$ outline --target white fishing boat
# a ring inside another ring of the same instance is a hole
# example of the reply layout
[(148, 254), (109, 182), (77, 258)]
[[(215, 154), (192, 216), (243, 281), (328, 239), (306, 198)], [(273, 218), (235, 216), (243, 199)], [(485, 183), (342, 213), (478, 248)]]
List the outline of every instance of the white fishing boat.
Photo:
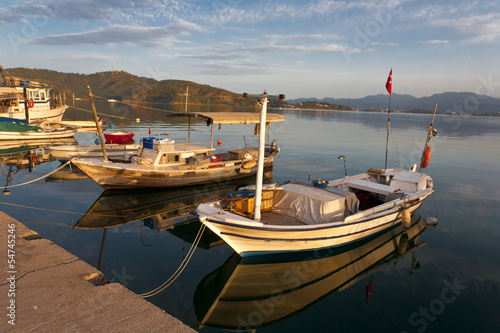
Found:
[[(400, 283), (407, 285), (412, 283), (417, 265), (416, 254), (427, 243), (419, 241), (419, 237), (426, 227), (426, 222), (417, 214), (413, 214), (410, 229), (403, 229), (401, 225), (366, 240), (349, 246), (319, 251), (282, 255), (242, 258), (236, 254), (232, 255), (223, 265), (207, 275), (199, 282), (193, 297), (194, 308), (199, 324), (199, 328), (206, 326), (216, 327), (226, 331), (251, 332), (282, 321), (303, 311), (330, 294), (343, 291), (368, 278), (375, 277), (376, 282), (378, 272), (390, 266), (395, 266), (401, 270), (412, 272)], [(352, 301), (357, 303), (370, 301), (370, 297), (384, 296), (382, 292), (371, 295), (371, 280), (365, 288), (365, 293), (354, 292), (359, 298)], [(402, 259), (411, 255), (411, 266), (406, 267), (401, 265), (410, 264), (409, 260)]]
[(27, 123), (44, 121), (57, 122), (61, 121), (62, 117), (68, 106), (64, 105), (51, 106), (50, 97), (49, 93), (51, 88), (37, 82), (23, 81), (19, 79), (11, 77), (6, 77), (3, 68), (3, 64), (0, 64), (0, 72), (3, 80), (0, 84), (0, 117), (22, 120), (27, 120)]
[[(213, 126), (228, 124), (258, 124), (261, 116), (257, 113), (245, 112), (211, 112), (207, 113), (182, 113), (182, 116), (194, 117), (207, 122), (211, 127), (211, 138), (210, 145), (203, 143), (192, 143), (189, 135), (187, 139), (164, 139), (144, 138), (141, 153), (131, 158), (129, 163), (112, 162), (96, 158), (76, 158), (71, 161), (74, 164), (105, 189), (169, 188), (203, 184), (247, 177), (257, 172), (257, 148), (247, 147), (229, 150), (223, 153), (214, 154), (215, 149), (213, 143)], [(265, 150), (264, 165), (271, 166), (274, 158), (280, 150), (273, 141)], [(283, 115), (269, 114), (266, 122), (280, 122), (284, 120)]]
[[(46, 148), (54, 158), (62, 162), (68, 161), (75, 157), (88, 158), (103, 158), (103, 153), (101, 145), (58, 145)], [(130, 145), (114, 144), (105, 144), (105, 147), (108, 157), (112, 159), (127, 160), (133, 155), (139, 155), (143, 146), (134, 144)]]
[(77, 131), (76, 129), (59, 124), (40, 123), (38, 126), (6, 121), (0, 121), (0, 140), (29, 140), (52, 139), (69, 138), (74, 136)]
[[(197, 209), (201, 222), (222, 238), (241, 256), (315, 250), (339, 246), (355, 242), (384, 231), (410, 219), (411, 215), (434, 190), (431, 177), (416, 171), (416, 164), (410, 170), (396, 169), (370, 169), (365, 173), (354, 176), (346, 176), (340, 179), (329, 181), (318, 180), (313, 182), (289, 182), (281, 185), (273, 184), (264, 187), (257, 176), (257, 185), (253, 188), (245, 188), (238, 192), (229, 194), (225, 198), (201, 205)], [(262, 112), (266, 113), (267, 99), (265, 95)], [(435, 135), (431, 123), (426, 148), (429, 137)], [(345, 161), (345, 156), (338, 156)]]

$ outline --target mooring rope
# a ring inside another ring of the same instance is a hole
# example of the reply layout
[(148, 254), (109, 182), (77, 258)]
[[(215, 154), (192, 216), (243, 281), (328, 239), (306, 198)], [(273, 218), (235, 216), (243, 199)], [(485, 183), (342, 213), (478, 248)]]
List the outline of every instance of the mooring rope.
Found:
[(146, 298), (154, 296), (161, 292), (171, 285), (180, 275), (186, 267), (188, 263), (192, 257), (201, 239), (202, 234), (205, 229), (205, 224), (202, 224), (194, 241), (188, 253), (177, 269), (163, 284), (151, 291), (146, 293), (140, 294), (138, 295), (142, 298)]
[[(164, 112), (169, 113), (178, 113), (180, 112), (176, 111), (162, 109), (151, 107), (146, 106), (138, 104), (120, 101), (116, 101), (115, 103), (119, 103), (124, 104), (130, 106), (138, 107), (152, 110)], [(93, 95), (93, 97), (101, 99), (108, 100), (107, 98), (95, 95)], [(144, 103), (149, 103), (147, 102), (141, 102)]]
[(56, 172), (60, 170), (70, 163), (72, 162), (68, 161), (49, 173), (40, 177), (29, 181), (24, 183), (12, 185), (0, 186), (2, 187), (6, 189), (7, 188), (11, 188), (26, 185), (37, 181), (47, 177)]
[[(98, 114), (103, 115), (110, 117), (121, 119), (125, 119), (127, 120), (131, 118), (129, 118), (115, 115), (99, 112), (98, 113)], [(90, 113), (93, 113), (93, 111), (91, 110), (81, 108), (73, 106), (69, 106), (74, 109)]]

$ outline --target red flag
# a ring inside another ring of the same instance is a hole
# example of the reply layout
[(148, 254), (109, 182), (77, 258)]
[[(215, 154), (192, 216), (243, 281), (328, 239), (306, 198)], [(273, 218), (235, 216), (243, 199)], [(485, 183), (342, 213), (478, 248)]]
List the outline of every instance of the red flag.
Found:
[(392, 91), (392, 67), (388, 78), (386, 84), (386, 88), (389, 94), (391, 95)]

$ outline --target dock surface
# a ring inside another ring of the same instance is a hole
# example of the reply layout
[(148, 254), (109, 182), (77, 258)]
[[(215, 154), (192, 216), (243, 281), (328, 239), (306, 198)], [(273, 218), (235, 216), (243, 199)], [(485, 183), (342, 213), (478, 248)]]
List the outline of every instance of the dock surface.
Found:
[(0, 239), (2, 251), (0, 257), (0, 302), (1, 306), (0, 331), (5, 332), (154, 332), (191, 333), (196, 331), (137, 295), (118, 283), (99, 284), (103, 277), (95, 268), (48, 240), (42, 238), (21, 223), (0, 211)]

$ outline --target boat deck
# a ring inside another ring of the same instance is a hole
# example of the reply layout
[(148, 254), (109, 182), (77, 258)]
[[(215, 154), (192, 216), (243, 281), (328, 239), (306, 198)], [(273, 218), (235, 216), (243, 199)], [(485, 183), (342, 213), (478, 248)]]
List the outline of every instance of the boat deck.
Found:
[(296, 218), (292, 217), (282, 214), (270, 211), (266, 212), (262, 212), (261, 216), (261, 220), (264, 224), (273, 225), (307, 225), (307, 224)]

